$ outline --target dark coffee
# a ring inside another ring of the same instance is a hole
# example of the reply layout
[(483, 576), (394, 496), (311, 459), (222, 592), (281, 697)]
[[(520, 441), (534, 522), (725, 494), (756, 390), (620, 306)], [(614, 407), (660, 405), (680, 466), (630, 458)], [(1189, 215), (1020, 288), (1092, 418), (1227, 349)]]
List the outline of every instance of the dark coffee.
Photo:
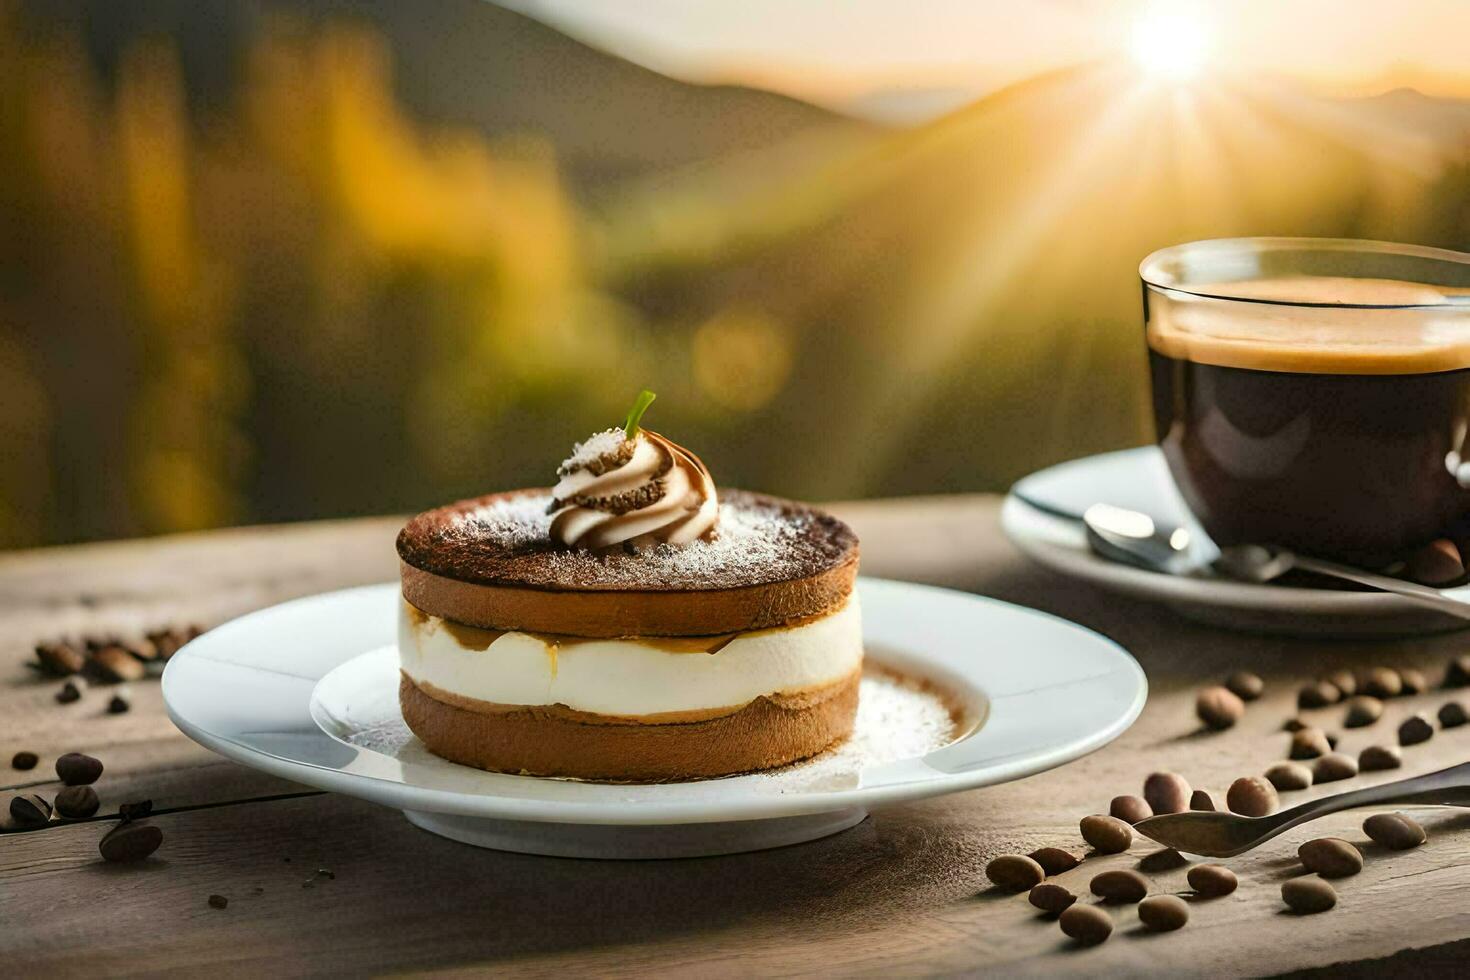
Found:
[[(1435, 537), (1470, 538), (1470, 465), (1465, 444), (1470, 425), (1470, 347), (1464, 310), (1417, 303), (1411, 308), (1395, 307), (1415, 284), (1326, 279), (1286, 283), (1239, 283), (1203, 290), (1215, 298), (1147, 293), (1149, 351), (1157, 434), (1170, 469), (1186, 501), (1208, 533), (1220, 544), (1266, 543), (1373, 567), (1387, 565)], [(1261, 294), (1274, 301), (1263, 303), (1220, 298)], [(1276, 305), (1282, 294), (1301, 305)]]

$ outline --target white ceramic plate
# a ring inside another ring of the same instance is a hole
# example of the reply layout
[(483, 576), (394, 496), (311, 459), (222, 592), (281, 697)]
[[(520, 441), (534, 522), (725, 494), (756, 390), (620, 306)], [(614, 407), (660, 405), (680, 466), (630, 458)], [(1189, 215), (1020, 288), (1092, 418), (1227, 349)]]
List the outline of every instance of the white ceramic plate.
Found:
[(396, 585), (372, 586), (300, 599), (245, 616), (206, 633), (171, 659), (163, 678), (163, 694), (172, 720), (186, 735), (228, 758), (288, 779), (402, 809), (421, 827), (469, 843), (518, 851), (588, 857), (669, 857), (751, 850), (811, 839), (854, 825), (874, 806), (955, 792), (1019, 778), (1065, 763), (1104, 745), (1131, 725), (1145, 701), (1146, 679), (1136, 662), (1116, 644), (1084, 628), (1042, 613), (958, 592), (866, 578), (859, 582), (869, 660), (942, 684), (982, 723), (941, 748), (912, 757), (857, 759), (848, 772), (815, 762), (770, 774), (661, 785), (604, 784), (489, 773), (445, 762), (412, 744), (373, 743), (371, 727), (402, 725), (396, 709)]
[(1395, 634), (1433, 632), (1464, 628), (1467, 622), (1426, 609), (1393, 595), (1378, 592), (1235, 582), (1226, 579), (1173, 576), (1132, 567), (1098, 557), (1089, 547), (1080, 521), (1061, 515), (1078, 515), (1093, 503), (1104, 502), (1148, 513), (1161, 523), (1189, 526), (1197, 540), (1205, 538), (1177, 491), (1158, 447), (1143, 447), (1084, 458), (1048, 468), (1018, 481), (1004, 503), (1001, 518), (1004, 531), (1021, 551), (1044, 566), (1114, 591), (1163, 602), (1187, 617), (1232, 628), (1306, 634)]

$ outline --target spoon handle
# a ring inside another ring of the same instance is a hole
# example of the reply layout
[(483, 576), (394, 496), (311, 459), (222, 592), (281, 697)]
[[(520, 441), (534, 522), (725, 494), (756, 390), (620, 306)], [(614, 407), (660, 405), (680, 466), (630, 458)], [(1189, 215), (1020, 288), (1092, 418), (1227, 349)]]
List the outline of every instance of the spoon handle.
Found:
[(1383, 591), (1399, 595), (1417, 603), (1461, 618), (1470, 619), (1470, 601), (1458, 598), (1446, 591), (1332, 562), (1300, 555), (1293, 555), (1293, 565), (1302, 570), (1350, 581)]
[(1313, 800), (1276, 814), (1271, 836), (1304, 822), (1329, 814), (1362, 806), (1385, 803), (1426, 803), (1452, 805), (1470, 805), (1470, 763), (1463, 763), (1439, 771)]

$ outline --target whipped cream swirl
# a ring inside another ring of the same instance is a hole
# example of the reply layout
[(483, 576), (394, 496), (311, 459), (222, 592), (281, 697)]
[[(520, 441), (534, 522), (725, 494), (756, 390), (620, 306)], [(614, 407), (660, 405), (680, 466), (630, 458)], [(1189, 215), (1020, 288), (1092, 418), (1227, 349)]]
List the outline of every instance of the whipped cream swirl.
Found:
[(719, 507), (713, 480), (706, 466), (692, 453), (652, 431), (641, 429), (629, 440), (621, 429), (608, 429), (577, 445), (558, 471), (559, 481), (552, 492), (550, 535), (555, 541), (574, 548), (601, 549), (621, 545), (641, 546), (660, 542), (683, 546), (713, 533), (719, 518)]

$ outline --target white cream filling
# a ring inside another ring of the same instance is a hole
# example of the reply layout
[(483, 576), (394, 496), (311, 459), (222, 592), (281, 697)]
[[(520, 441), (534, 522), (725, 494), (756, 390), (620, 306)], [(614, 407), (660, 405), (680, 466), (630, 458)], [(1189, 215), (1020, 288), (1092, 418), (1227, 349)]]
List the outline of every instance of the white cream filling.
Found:
[(634, 638), (553, 643), (539, 636), (516, 632), (502, 633), (484, 651), (465, 648), (437, 617), (411, 615), (405, 605), (400, 611), (399, 645), (401, 668), (414, 680), (463, 697), (509, 705), (563, 705), (576, 710), (622, 716), (634, 716), (741, 706), (763, 695), (793, 692), (837, 682), (860, 667), (863, 657), (860, 609), (855, 595), (836, 612), (796, 627), (756, 631), (737, 635), (716, 652), (672, 652)]

